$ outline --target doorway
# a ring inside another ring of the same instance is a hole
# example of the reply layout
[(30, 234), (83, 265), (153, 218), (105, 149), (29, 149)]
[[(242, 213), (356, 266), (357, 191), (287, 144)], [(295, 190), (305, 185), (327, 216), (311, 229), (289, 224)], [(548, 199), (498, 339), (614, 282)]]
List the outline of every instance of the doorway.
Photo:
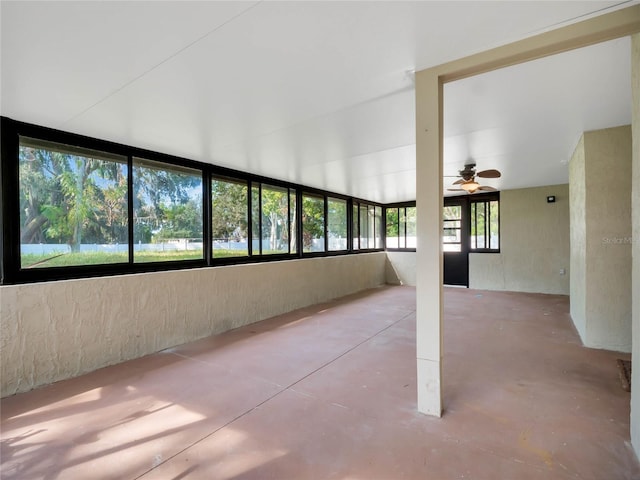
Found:
[(469, 271), (468, 258), (470, 245), (469, 218), (469, 202), (467, 196), (463, 197), (448, 197), (444, 198), (442, 244), (443, 252), (443, 283), (446, 285), (469, 287)]

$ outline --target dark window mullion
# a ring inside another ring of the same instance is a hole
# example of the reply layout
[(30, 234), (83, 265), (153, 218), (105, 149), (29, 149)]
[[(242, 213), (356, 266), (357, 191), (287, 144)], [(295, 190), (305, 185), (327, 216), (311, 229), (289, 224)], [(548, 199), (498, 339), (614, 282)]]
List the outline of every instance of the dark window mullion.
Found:
[(131, 265), (134, 263), (134, 228), (135, 224), (134, 215), (134, 200), (133, 177), (133, 155), (127, 155), (127, 168), (128, 172), (127, 183), (127, 205), (128, 227), (128, 264)]
[(489, 219), (487, 213), (488, 215), (488, 202), (483, 202), (484, 210), (484, 248), (489, 248), (487, 243), (488, 237), (488, 223)]
[(263, 247), (262, 242), (263, 234), (262, 215), (263, 217), (262, 192), (262, 183), (258, 183), (258, 201), (259, 205), (258, 214), (258, 237), (259, 255), (263, 255)]
[(291, 237), (292, 233), (291, 218), (291, 189), (287, 188), (287, 214), (286, 214), (288, 234), (287, 233), (288, 245), (288, 251), (287, 249), (288, 254), (291, 254), (291, 241), (292, 241)]
[(328, 223), (328, 197), (325, 195), (323, 196), (324, 200), (324, 252), (328, 252), (329, 251), (328, 246), (329, 240)]
[(212, 263), (213, 250), (212, 245), (212, 191), (211, 186), (212, 178), (209, 171), (203, 170), (202, 175), (203, 188), (202, 193), (202, 200), (203, 230), (202, 234), (203, 240), (203, 253), (205, 262), (209, 267)]
[(296, 230), (297, 242), (297, 254), (298, 258), (302, 258), (304, 249), (303, 242), (303, 224), (302, 220), (303, 206), (303, 194), (301, 189), (296, 189), (296, 222), (297, 226)]
[[(404, 244), (404, 248), (406, 248), (407, 244), (407, 209), (406, 207), (402, 207), (404, 211), (403, 215), (404, 221), (403, 230)], [(400, 207), (398, 210), (398, 224), (399, 222), (398, 228), (399, 236), (400, 234)]]
[(253, 195), (252, 184), (249, 180), (246, 181), (247, 189), (247, 199), (246, 203), (247, 213), (247, 253), (249, 258), (251, 258), (253, 254), (253, 210), (252, 199)]

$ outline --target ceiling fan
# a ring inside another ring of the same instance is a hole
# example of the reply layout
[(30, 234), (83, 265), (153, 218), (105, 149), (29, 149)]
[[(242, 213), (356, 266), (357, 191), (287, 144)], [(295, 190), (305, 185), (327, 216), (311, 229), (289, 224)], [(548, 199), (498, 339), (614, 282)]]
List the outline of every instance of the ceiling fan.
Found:
[(459, 185), (461, 188), (448, 188), (449, 191), (465, 191), (470, 194), (480, 191), (498, 191), (494, 187), (488, 186), (482, 186), (476, 182), (475, 177), (490, 178), (497, 178), (501, 177), (501, 172), (495, 169), (490, 169), (477, 172), (475, 171), (476, 163), (467, 163), (461, 171), (454, 177), (461, 177), (452, 184), (455, 185)]

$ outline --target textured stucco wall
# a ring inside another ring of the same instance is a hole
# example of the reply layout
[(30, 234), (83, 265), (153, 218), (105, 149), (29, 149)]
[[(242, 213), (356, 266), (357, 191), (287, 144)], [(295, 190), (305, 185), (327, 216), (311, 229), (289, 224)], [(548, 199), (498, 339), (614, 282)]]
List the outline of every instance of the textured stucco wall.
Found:
[(397, 284), (415, 286), (416, 284), (416, 252), (387, 252), (387, 275), (386, 279), (388, 284)]
[(633, 143), (632, 152), (632, 226), (633, 231), (632, 256), (632, 299), (633, 304), (632, 311), (633, 322), (632, 375), (631, 410), (631, 438), (636, 454), (640, 459), (640, 32), (632, 37), (632, 91), (633, 95), (632, 128)]
[(587, 285), (587, 346), (631, 352), (631, 241), (631, 126), (624, 126), (585, 133), (587, 211), (587, 271), (586, 275)]
[(298, 308), (335, 298), (385, 283), (385, 252), (377, 253), (165, 272), (0, 287), (1, 396), (29, 390), (38, 386), (67, 378), (260, 320)]
[[(569, 294), (569, 194), (568, 185), (549, 186), (501, 191), (500, 196), (500, 228), (501, 252), (497, 254), (481, 253), (469, 254), (469, 280), (471, 288), (542, 293)], [(556, 203), (546, 203), (547, 195), (556, 195)], [(560, 273), (561, 268), (565, 271), (564, 275)]]
[[(583, 135), (584, 155), (572, 157), (570, 172), (572, 198), (571, 208), (579, 212), (573, 217), (572, 246), (576, 251), (573, 259), (576, 269), (583, 268), (584, 283), (578, 281), (572, 285), (571, 308), (572, 317), (585, 346), (631, 352), (631, 310), (632, 306), (631, 285), (631, 234), (631, 167), (632, 163), (631, 126), (618, 127), (588, 132)], [(579, 209), (584, 209), (584, 229), (578, 216), (583, 214)], [(577, 266), (583, 257), (582, 248), (585, 252), (583, 266)], [(578, 167), (581, 160), (585, 166)]]
[(586, 332), (586, 243), (586, 215), (585, 211), (586, 203), (585, 157), (584, 146), (584, 136), (581, 136), (569, 164), (569, 176), (570, 180), (569, 189), (571, 202), (570, 207), (570, 234), (571, 256), (570, 267), (572, 273), (570, 279), (570, 314), (581, 338), (585, 338)]

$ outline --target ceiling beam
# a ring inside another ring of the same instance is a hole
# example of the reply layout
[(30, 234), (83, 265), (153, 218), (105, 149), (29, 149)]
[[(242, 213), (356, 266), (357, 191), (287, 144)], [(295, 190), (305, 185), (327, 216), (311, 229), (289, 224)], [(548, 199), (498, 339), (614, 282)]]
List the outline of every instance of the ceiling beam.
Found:
[(490, 71), (560, 53), (631, 35), (640, 31), (640, 4), (619, 10), (551, 31), (542, 33), (513, 43), (472, 55), (427, 69), (434, 71), (443, 83), (458, 80)]

